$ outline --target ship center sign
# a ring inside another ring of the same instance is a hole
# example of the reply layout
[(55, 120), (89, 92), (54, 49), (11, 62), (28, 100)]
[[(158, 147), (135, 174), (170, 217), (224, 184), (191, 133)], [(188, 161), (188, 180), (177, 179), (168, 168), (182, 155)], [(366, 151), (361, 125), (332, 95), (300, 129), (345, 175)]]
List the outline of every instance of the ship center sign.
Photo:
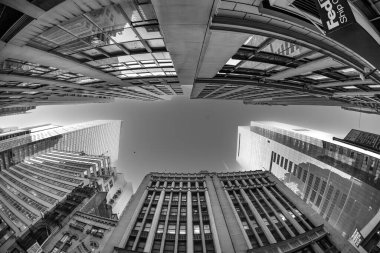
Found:
[(355, 19), (353, 14), (351, 8), (346, 0), (315, 0), (318, 7), (321, 18), (325, 32), (328, 34), (333, 32), (344, 27), (355, 23)]
[(348, 0), (314, 0), (317, 7), (324, 31), (326, 36), (334, 40), (350, 49), (365, 59), (378, 69), (380, 69), (380, 46), (377, 42), (355, 19), (352, 8), (356, 8), (349, 4)]

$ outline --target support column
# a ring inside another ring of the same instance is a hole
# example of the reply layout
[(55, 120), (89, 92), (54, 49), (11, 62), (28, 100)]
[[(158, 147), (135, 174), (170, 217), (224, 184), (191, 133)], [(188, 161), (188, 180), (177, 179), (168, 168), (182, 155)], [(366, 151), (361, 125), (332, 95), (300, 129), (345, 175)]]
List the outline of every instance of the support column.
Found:
[(248, 204), (258, 224), (262, 229), (270, 244), (273, 244), (277, 242), (270, 231), (269, 230), (267, 226), (265, 225), (263, 220), (258, 212), (243, 189), (240, 188), (240, 192), (245, 200)]
[(190, 188), (190, 185), (188, 185), (187, 200), (187, 253), (193, 253), (193, 228), (192, 211), (192, 200)]
[(213, 242), (214, 240), (215, 252), (218, 253), (222, 253), (219, 240), (215, 222), (212, 208), (210, 200), (209, 195), (207, 188), (206, 187), (205, 196), (208, 212), (210, 219), (210, 224), (212, 232)]
[(164, 188), (161, 192), (160, 196), (155, 213), (153, 219), (151, 228), (149, 233), (147, 239), (144, 250), (144, 252), (150, 252), (152, 248), (154, 239), (155, 233), (156, 232), (160, 214), (161, 213), (161, 209), (163, 202), (165, 194), (165, 190)]
[(168, 224), (170, 212), (172, 200), (172, 194), (174, 193), (170, 193), (170, 197), (167, 209), (167, 213), (165, 218), (163, 234), (161, 239), (160, 252), (161, 253), (163, 253), (164, 247), (167, 231)]

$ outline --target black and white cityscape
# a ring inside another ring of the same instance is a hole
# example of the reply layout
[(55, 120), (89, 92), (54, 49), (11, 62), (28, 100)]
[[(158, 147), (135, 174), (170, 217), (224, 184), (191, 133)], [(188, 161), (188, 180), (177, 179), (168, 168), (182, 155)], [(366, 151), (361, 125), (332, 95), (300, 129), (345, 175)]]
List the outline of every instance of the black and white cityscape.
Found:
[(380, 0), (0, 0), (0, 253), (380, 253)]

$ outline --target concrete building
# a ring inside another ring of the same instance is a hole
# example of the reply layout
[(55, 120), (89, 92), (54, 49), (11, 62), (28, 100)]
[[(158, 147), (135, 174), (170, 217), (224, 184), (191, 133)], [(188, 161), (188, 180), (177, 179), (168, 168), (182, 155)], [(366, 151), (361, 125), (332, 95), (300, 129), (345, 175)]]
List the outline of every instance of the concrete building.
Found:
[(195, 174), (179, 173), (150, 173), (143, 180), (120, 219), (110, 238), (102, 248), (101, 252), (106, 253), (159, 252), (163, 253), (176, 252), (199, 253), (226, 252), (230, 253), (263, 252), (357, 252), (353, 246), (348, 242), (308, 206), (303, 203), (294, 193), (268, 171), (253, 171), (226, 173), (210, 173), (205, 170)]
[(265, 171), (269, 171), (321, 217), (342, 236), (362, 252), (378, 252), (380, 238), (377, 233), (380, 227), (380, 179), (380, 156), (377, 149), (379, 136), (357, 130), (353, 130), (342, 140), (323, 132), (296, 126), (274, 122), (251, 122), (250, 126), (238, 127), (238, 134), (236, 160), (246, 170), (251, 170), (257, 168)]
[(165, 99), (182, 94), (181, 85), (193, 85), (191, 98), (208, 99), (230, 99), (241, 100), (247, 104), (284, 105), (319, 105), (340, 106), (346, 109), (368, 113), (379, 113), (380, 65), (379, 3), (374, 0), (337, 0), (331, 7), (343, 17), (333, 24), (342, 29), (331, 29), (325, 25), (329, 20), (324, 6), (317, 6), (314, 0), (291, 0), (287, 1), (265, 0), (197, 0), (193, 1), (181, 0), (162, 1), (158, 0), (136, 1), (128, 0), (122, 1), (96, 0), (75, 2), (67, 0), (55, 1), (43, 0), (35, 2), (2, 0), (0, 6), (2, 13), (2, 29), (0, 33), (0, 103), (1, 107), (81, 102), (108, 102), (115, 98), (127, 98), (148, 101)]

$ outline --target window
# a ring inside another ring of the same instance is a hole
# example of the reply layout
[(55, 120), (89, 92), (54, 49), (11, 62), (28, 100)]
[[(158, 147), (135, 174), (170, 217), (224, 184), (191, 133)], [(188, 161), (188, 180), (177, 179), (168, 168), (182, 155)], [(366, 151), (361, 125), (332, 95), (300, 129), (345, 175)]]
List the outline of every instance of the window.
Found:
[(171, 222), (168, 226), (168, 232), (166, 233), (171, 234), (176, 234), (176, 224), (172, 223)]
[(161, 215), (167, 215), (168, 209), (168, 207), (167, 206), (163, 206), (161, 211)]
[(126, 247), (127, 250), (132, 250), (134, 243), (134, 239), (129, 239), (131, 240), (128, 240)]
[(134, 230), (140, 230), (140, 229), (142, 226), (142, 222), (136, 222), (136, 226), (135, 224)]
[(178, 244), (178, 253), (186, 253), (186, 241), (179, 241)]
[(288, 163), (288, 159), (285, 159), (284, 169), (287, 170)]
[(174, 252), (175, 244), (175, 242), (173, 241), (167, 241), (165, 242), (164, 251), (165, 253), (169, 253)]
[(279, 165), (280, 157), (279, 153), (278, 155), (277, 153), (277, 159), (276, 164)]
[(143, 252), (145, 245), (145, 241), (140, 241), (137, 245), (136, 251), (139, 252)]
[(181, 197), (181, 201), (183, 202), (187, 201), (187, 197), (186, 194), (182, 194)]
[(284, 157), (281, 157), (281, 161), (280, 166), (283, 167), (284, 159)]
[(193, 225), (193, 228), (194, 234), (200, 234), (200, 225), (196, 224), (198, 225)]
[(154, 198), (155, 201), (158, 201), (160, 197), (159, 193), (158, 195), (157, 193)]
[(246, 230), (249, 230), (250, 229), (248, 223), (246, 221), (242, 221), (243, 228)]
[(291, 161), (289, 161), (288, 173), (289, 171), (291, 173), (292, 172), (293, 162)]
[(177, 194), (173, 194), (172, 202), (173, 201), (179, 201), (179, 195)]
[(206, 234), (210, 234), (211, 233), (210, 226), (209, 224), (204, 224), (203, 228), (204, 226), (204, 233)]
[(170, 194), (165, 194), (165, 198), (164, 199), (165, 201), (169, 201), (170, 199)]
[(165, 226), (164, 222), (161, 222), (158, 224), (157, 233), (163, 233), (164, 229), (164, 224)]
[(181, 207), (180, 211), (180, 215), (182, 216), (186, 216), (187, 214), (187, 208), (185, 207)]
[(151, 223), (146, 223), (143, 231), (149, 232), (151, 228)]
[(152, 247), (152, 251), (150, 252), (154, 253), (158, 253), (160, 252), (161, 240), (155, 240)]
[(178, 212), (178, 208), (176, 207), (172, 207), (170, 211), (170, 215), (175, 216), (176, 216)]
[(142, 211), (141, 209), (141, 214), (145, 214), (147, 210), (147, 206), (143, 206)]
[(180, 234), (186, 234), (186, 224), (185, 223), (181, 223), (180, 226)]
[(156, 209), (156, 207), (151, 207), (150, 210), (149, 214), (154, 214)]

